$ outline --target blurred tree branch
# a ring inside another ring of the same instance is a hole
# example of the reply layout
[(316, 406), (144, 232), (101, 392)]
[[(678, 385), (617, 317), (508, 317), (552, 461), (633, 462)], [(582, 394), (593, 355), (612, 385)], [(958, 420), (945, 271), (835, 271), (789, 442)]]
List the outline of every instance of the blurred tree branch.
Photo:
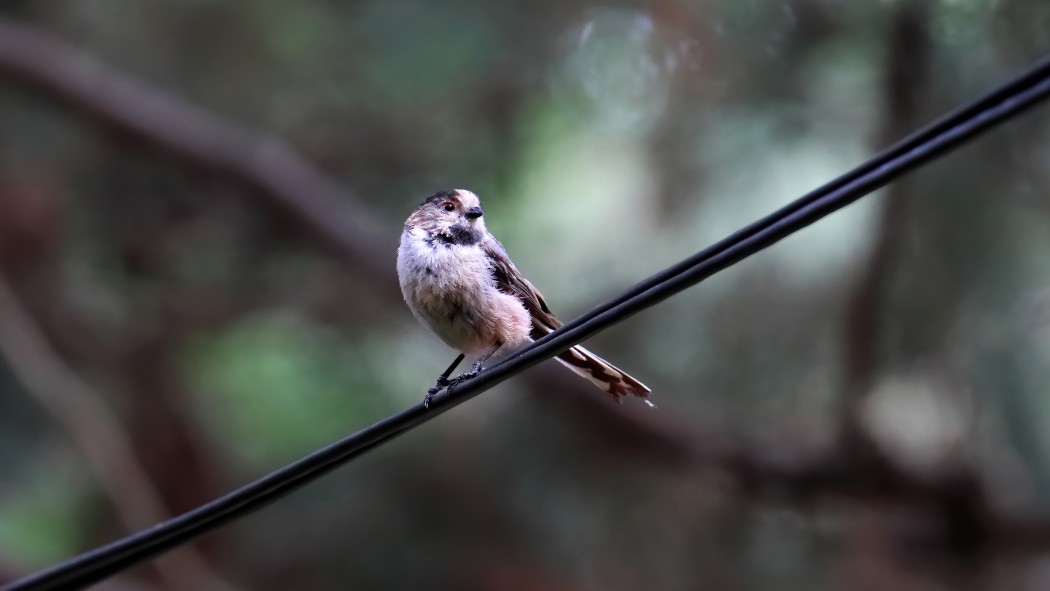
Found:
[(978, 478), (971, 474), (951, 474), (939, 479), (925, 479), (890, 463), (859, 461), (851, 447), (838, 447), (814, 455), (801, 455), (789, 450), (744, 445), (701, 423), (681, 424), (665, 417), (656, 418), (654, 413), (636, 413), (626, 424), (619, 406), (593, 403), (595, 399), (582, 389), (577, 396), (564, 396), (579, 386), (571, 376), (553, 372), (536, 372), (534, 376), (525, 375), (545, 399), (555, 399), (605, 444), (600, 447), (611, 454), (641, 453), (680, 468), (715, 469), (728, 473), (747, 497), (784, 500), (808, 507), (827, 497), (844, 497), (878, 505), (914, 508), (918, 523), (887, 523), (890, 532), (911, 547), (939, 559), (949, 559), (958, 565), (983, 553), (1040, 552), (1050, 546), (1050, 521), (1035, 517), (1009, 515), (997, 510), (984, 493)]
[(60, 101), (103, 126), (199, 168), (240, 181), (252, 189), (247, 194), (302, 227), (308, 235), (320, 241), (369, 284), (369, 290), (389, 297), (400, 297), (388, 269), (396, 237), (383, 234), (367, 212), (356, 204), (337, 184), (279, 140), (251, 132), (120, 73), (57, 40), (8, 19), (0, 18), (0, 76), (41, 92)]
[[(125, 528), (130, 532), (150, 527), (166, 518), (169, 514), (135, 455), (129, 439), (100, 396), (62, 361), (22, 305), (5, 277), (0, 274), (0, 349), (13, 373), (28, 392), (65, 430), (84, 456), (99, 485), (106, 493)], [(230, 591), (231, 587), (219, 578), (191, 546), (156, 560), (158, 572), (170, 589)]]
[[(860, 461), (885, 462), (865, 434), (861, 418), (863, 404), (879, 373), (879, 347), (883, 338), (881, 327), (884, 321), (884, 294), (890, 284), (908, 214), (909, 184), (907, 179), (888, 186), (880, 204), (878, 231), (866, 263), (847, 297), (843, 330), (843, 405), (839, 436), (842, 441)], [(884, 102), (883, 125), (875, 141), (876, 146), (890, 145), (918, 124), (921, 99), (926, 94), (931, 48), (926, 24), (929, 17), (928, 6), (921, 2), (904, 2), (895, 7), (889, 23), (889, 46), (884, 67)]]

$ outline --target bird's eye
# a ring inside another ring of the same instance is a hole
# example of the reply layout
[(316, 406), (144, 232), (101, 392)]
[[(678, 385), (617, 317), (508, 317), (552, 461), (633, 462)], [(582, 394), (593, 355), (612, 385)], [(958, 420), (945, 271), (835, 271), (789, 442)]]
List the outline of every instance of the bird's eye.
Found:
[(450, 212), (454, 211), (455, 207), (454, 203), (450, 201), (447, 201), (443, 202), (442, 207), (445, 211)]

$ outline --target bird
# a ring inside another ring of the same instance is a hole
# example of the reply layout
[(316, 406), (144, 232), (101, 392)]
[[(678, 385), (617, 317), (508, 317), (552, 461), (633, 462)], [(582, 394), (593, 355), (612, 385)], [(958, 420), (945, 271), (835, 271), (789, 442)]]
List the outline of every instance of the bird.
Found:
[[(460, 354), (427, 392), (422, 404), (428, 407), (436, 394), (480, 372), (486, 362), (496, 356), (505, 356), (524, 345), (556, 330), (563, 324), (554, 316), (542, 295), (518, 270), (502, 245), (485, 227), (483, 209), (477, 194), (464, 189), (438, 191), (426, 198), (406, 220), (397, 253), (397, 272), (404, 299), (417, 320)], [(646, 385), (581, 346), (576, 345), (555, 357), (560, 363), (597, 386), (619, 403), (629, 394), (646, 400), (651, 391)], [(449, 377), (466, 355), (476, 355), (477, 359), (469, 370), (450, 380)]]

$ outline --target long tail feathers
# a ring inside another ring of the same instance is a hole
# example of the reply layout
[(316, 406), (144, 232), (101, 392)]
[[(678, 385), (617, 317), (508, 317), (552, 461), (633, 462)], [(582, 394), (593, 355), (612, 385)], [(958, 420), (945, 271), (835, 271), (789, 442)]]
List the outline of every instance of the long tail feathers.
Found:
[(588, 380), (613, 397), (616, 402), (622, 402), (622, 397), (626, 395), (633, 395), (645, 399), (651, 391), (647, 386), (581, 346), (575, 346), (555, 358), (575, 373)]

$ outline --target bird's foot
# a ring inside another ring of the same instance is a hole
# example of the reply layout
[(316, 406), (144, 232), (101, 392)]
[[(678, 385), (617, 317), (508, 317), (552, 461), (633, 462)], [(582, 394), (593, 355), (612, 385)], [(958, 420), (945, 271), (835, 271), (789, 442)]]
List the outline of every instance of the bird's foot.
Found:
[(429, 389), (423, 400), (423, 404), (425, 408), (429, 408), (429, 406), (434, 397), (444, 389), (449, 393), (461, 382), (471, 379), (479, 374), (483, 366), (484, 358), (475, 362), (468, 371), (462, 373), (453, 378), (449, 379), (444, 376), (439, 377), (434, 387)]
[(483, 366), (483, 360), (479, 360), (472, 365), (470, 369), (449, 380), (448, 386), (448, 391), (451, 392), (455, 386), (476, 376), (480, 373)]
[(446, 376), (439, 376), (434, 386), (429, 388), (423, 400), (423, 404), (424, 408), (429, 408), (430, 404), (434, 397), (444, 389), (450, 386), (452, 382)]

